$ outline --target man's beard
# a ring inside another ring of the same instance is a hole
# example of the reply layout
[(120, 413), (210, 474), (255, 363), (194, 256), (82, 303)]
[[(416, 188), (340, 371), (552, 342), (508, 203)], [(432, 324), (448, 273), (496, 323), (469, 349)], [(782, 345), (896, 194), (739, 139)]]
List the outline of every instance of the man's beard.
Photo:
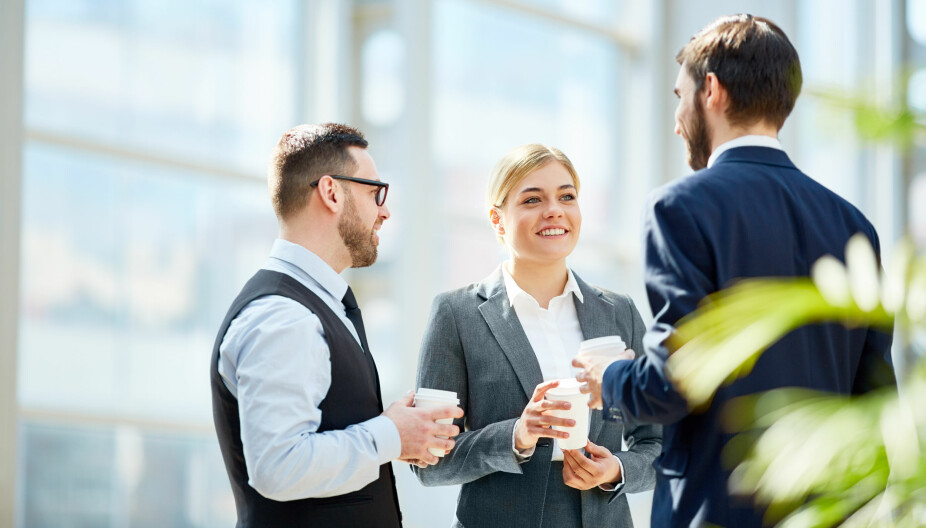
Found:
[(366, 230), (362, 224), (352, 194), (348, 190), (345, 194), (345, 203), (344, 210), (338, 224), (338, 230), (343, 242), (350, 253), (353, 267), (366, 267), (372, 265), (377, 259), (377, 248), (373, 241), (374, 230)]
[(696, 171), (706, 167), (712, 151), (710, 133), (704, 115), (703, 107), (699, 98), (695, 96), (694, 103), (694, 115), (688, 127), (688, 135), (685, 139), (688, 157), (687, 162), (690, 167)]

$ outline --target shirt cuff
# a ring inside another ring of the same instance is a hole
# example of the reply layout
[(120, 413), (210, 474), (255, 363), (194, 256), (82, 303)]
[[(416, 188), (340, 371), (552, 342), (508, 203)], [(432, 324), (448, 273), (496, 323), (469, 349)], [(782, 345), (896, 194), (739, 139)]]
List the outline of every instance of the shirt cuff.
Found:
[(623, 464), (619, 457), (615, 455), (614, 456), (618, 461), (621, 471), (621, 476), (619, 481), (615, 483), (608, 483), (599, 485), (599, 489), (603, 491), (610, 492), (618, 492), (623, 488), (624, 484), (624, 469)]
[(522, 451), (517, 449), (515, 446), (515, 436), (520, 419), (517, 419), (515, 423), (512, 434), (512, 450), (518, 462), (518, 463), (527, 462), (534, 453), (536, 446), (531, 447)]
[(380, 415), (362, 423), (373, 439), (380, 464), (384, 464), (392, 460), (399, 458), (401, 454), (401, 440), (398, 429), (392, 420), (386, 416)]

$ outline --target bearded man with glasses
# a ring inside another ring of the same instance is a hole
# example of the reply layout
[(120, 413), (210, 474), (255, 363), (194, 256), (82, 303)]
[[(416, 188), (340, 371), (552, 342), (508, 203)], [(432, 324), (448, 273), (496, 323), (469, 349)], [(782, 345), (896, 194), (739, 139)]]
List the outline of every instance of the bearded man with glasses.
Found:
[(379, 380), (354, 294), (340, 274), (345, 268), (370, 266), (376, 261), (380, 226), (391, 215), (385, 205), (388, 184), (380, 181), (366, 141), (358, 130), (341, 124), (301, 125), (284, 133), (273, 153), (267, 181), (281, 231), (263, 268), (250, 279), (231, 306), (219, 330), (212, 355), (211, 382), (215, 427), (236, 502), (239, 527), (402, 526), (390, 460), (398, 459), (424, 467), (439, 461), (428, 449), (451, 450), (459, 427), (434, 423), (437, 419), (462, 417), (459, 407), (412, 408), (412, 393), (383, 410)]

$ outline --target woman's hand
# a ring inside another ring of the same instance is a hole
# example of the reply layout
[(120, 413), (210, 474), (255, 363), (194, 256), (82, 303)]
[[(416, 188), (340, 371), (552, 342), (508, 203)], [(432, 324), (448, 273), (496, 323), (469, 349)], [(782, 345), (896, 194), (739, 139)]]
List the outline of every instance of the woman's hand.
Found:
[(536, 388), (532, 397), (522, 413), (515, 432), (515, 448), (522, 451), (534, 447), (541, 437), (558, 438), (568, 438), (568, 433), (554, 430), (549, 426), (555, 426), (571, 427), (575, 425), (575, 420), (556, 417), (546, 413), (551, 410), (566, 410), (570, 408), (570, 402), (543, 399), (546, 392), (559, 384), (558, 379), (539, 384)]
[(563, 450), (564, 458), (563, 478), (566, 485), (580, 490), (587, 490), (599, 485), (615, 483), (621, 481), (622, 476), (620, 463), (606, 447), (599, 446), (589, 441), (585, 448), (591, 458), (587, 458), (580, 450)]

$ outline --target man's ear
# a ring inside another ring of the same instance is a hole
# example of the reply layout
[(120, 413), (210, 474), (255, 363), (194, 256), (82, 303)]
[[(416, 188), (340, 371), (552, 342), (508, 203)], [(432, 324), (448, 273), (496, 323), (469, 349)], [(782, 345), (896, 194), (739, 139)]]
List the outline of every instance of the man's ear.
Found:
[(504, 235), (505, 233), (503, 222), (498, 209), (493, 207), (489, 213), (490, 221), (497, 235), (500, 236)]
[(716, 110), (725, 110), (726, 106), (729, 102), (727, 90), (720, 82), (715, 73), (711, 72), (706, 75), (700, 96), (702, 99), (702, 104), (705, 109)]
[(328, 176), (322, 176), (318, 181), (315, 191), (322, 206), (336, 214), (340, 210), (342, 201), (341, 189), (337, 184), (334, 179)]

